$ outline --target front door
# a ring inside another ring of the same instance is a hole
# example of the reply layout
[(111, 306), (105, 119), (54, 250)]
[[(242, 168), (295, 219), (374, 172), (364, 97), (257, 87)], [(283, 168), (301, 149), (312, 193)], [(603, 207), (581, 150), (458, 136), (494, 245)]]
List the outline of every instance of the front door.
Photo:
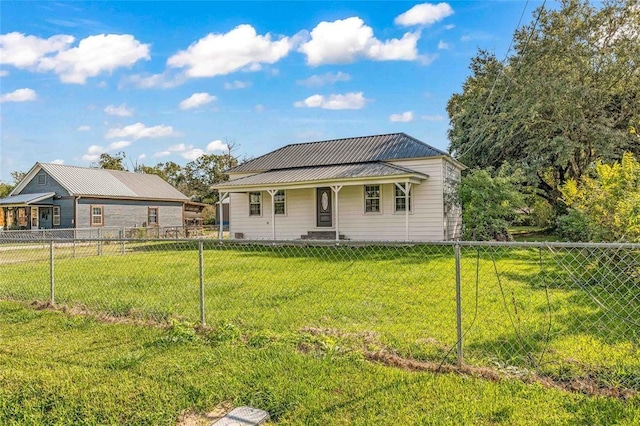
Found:
[(331, 188), (328, 187), (324, 188), (317, 188), (317, 227), (332, 227), (332, 192)]
[(31, 218), (30, 229), (38, 229), (39, 227), (39, 214), (38, 207), (31, 207)]

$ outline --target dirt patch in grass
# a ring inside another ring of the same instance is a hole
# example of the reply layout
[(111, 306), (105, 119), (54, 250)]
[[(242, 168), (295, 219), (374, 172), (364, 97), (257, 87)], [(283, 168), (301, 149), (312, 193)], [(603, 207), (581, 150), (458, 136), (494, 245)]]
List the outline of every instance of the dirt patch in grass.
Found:
[(227, 414), (233, 407), (233, 405), (229, 403), (222, 403), (217, 406), (211, 411), (207, 413), (203, 413), (190, 411), (184, 412), (178, 419), (176, 426), (209, 426), (215, 421), (219, 420)]
[(496, 382), (503, 380), (521, 380), (526, 383), (536, 383), (548, 388), (552, 388), (572, 392), (576, 392), (592, 396), (600, 396), (617, 398), (625, 400), (640, 395), (640, 392), (631, 389), (611, 387), (607, 387), (593, 379), (584, 377), (574, 378), (562, 381), (533, 373), (519, 374), (508, 373), (485, 367), (478, 367), (465, 365), (461, 366), (425, 361), (419, 361), (402, 357), (385, 350), (364, 353), (365, 358), (371, 361), (411, 371), (426, 371), (434, 373), (453, 373), (475, 377)]

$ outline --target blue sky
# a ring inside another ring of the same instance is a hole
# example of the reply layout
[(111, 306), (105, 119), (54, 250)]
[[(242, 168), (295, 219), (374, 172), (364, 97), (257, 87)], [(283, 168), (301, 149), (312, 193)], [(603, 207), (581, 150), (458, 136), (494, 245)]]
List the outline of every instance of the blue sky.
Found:
[[(515, 1), (426, 3), (414, 2), (157, 2), (0, 2), (0, 180), (9, 182), (11, 170), (27, 171), (36, 161), (88, 166), (103, 152), (126, 152), (129, 166), (136, 162), (150, 165), (171, 160), (183, 164), (205, 153), (219, 153), (226, 141), (236, 141), (239, 156), (257, 156), (290, 143), (403, 131), (443, 150), (448, 146), (446, 103), (452, 94), (460, 91), (471, 59), (481, 47), (504, 57), (526, 2)], [(528, 23), (539, 1), (527, 3), (523, 23)]]

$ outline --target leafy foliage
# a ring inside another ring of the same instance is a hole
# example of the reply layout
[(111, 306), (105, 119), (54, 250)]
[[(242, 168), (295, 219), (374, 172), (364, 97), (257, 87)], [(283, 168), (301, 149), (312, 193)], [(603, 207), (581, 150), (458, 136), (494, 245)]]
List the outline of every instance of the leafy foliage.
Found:
[(571, 235), (575, 237), (591, 239), (597, 241), (629, 241), (640, 242), (640, 164), (631, 153), (625, 153), (621, 161), (610, 164), (599, 162), (595, 165), (592, 176), (584, 176), (580, 181), (572, 180), (567, 181), (561, 188), (562, 193), (571, 210), (570, 214), (560, 224), (560, 228), (569, 237), (577, 222), (584, 231), (583, 235)]
[(113, 155), (113, 156), (107, 153), (102, 153), (99, 158), (97, 163), (97, 167), (103, 169), (125, 171), (126, 169), (124, 162), (126, 156), (124, 152), (120, 152)]
[(559, 188), (568, 179), (580, 179), (597, 160), (610, 161), (619, 160), (625, 151), (640, 154), (637, 129), (640, 116), (640, 11), (635, 0), (615, 0), (606, 2), (598, 9), (586, 1), (563, 0), (558, 10), (537, 9), (535, 22), (517, 30), (514, 35), (514, 53), (503, 63), (488, 51), (480, 51), (471, 63), (471, 75), (464, 83), (462, 93), (453, 95), (447, 106), (451, 122), (449, 149), (457, 159), (471, 167), (498, 167), (506, 162), (522, 167), (529, 184), (539, 188), (540, 194), (555, 207), (561, 205)]
[(509, 223), (514, 217), (517, 211), (524, 204), (524, 198), (521, 192), (520, 183), (523, 178), (521, 172), (512, 170), (507, 166), (502, 166), (493, 177), (490, 169), (479, 169), (473, 170), (462, 179), (458, 192), (462, 209), (462, 216), (464, 229), (463, 238), (467, 240), (511, 240), (508, 230)]

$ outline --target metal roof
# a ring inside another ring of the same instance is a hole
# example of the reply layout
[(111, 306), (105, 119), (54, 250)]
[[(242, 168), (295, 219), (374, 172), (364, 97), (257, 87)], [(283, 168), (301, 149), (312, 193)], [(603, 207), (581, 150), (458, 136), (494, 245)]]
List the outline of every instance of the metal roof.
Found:
[(27, 205), (33, 203), (35, 203), (54, 196), (56, 192), (49, 192), (47, 193), (42, 193), (26, 194), (11, 196), (1, 199), (0, 200), (0, 205), (14, 205), (18, 204), (23, 205)]
[(157, 175), (133, 173), (128, 172), (44, 163), (37, 163), (45, 171), (72, 195), (129, 198), (187, 201), (188, 197), (181, 193)]
[(439, 150), (404, 133), (357, 137), (288, 145), (232, 168), (227, 172), (251, 172), (316, 166), (361, 163), (399, 159), (428, 157), (435, 156), (449, 156), (446, 152)]
[(309, 182), (322, 180), (343, 179), (351, 179), (375, 177), (384, 177), (412, 175), (425, 180), (428, 176), (410, 169), (380, 162), (374, 162), (372, 163), (367, 163), (325, 166), (307, 167), (269, 171), (215, 185), (214, 188), (226, 188), (257, 185), (295, 183)]

